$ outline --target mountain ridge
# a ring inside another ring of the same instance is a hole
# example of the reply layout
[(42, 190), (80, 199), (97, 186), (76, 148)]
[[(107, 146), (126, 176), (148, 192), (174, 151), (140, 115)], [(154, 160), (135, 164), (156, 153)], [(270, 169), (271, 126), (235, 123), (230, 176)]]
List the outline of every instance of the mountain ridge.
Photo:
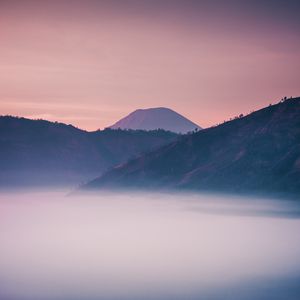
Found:
[(215, 191), (242, 192), (255, 192), (300, 194), (300, 98), (298, 97), (256, 111), (246, 116), (229, 121), (217, 126), (202, 130), (196, 133), (182, 137), (178, 140), (164, 146), (159, 149), (127, 163), (121, 167), (113, 169), (86, 185), (83, 189), (120, 187), (135, 188), (167, 188)]
[(177, 137), (176, 133), (167, 132), (162, 130), (152, 131), (114, 130), (110, 129), (89, 132), (64, 123), (52, 122), (45, 120), (33, 120), (21, 117), (0, 116), (0, 186), (36, 184), (46, 185), (50, 183), (58, 184), (63, 183), (79, 184), (84, 181), (94, 178), (113, 166), (126, 161), (131, 158), (167, 143)]

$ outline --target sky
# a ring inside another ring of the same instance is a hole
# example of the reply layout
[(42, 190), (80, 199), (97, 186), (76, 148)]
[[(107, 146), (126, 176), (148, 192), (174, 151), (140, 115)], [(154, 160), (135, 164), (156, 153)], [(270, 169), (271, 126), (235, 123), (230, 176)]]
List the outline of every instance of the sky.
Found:
[(103, 0), (60, 0), (44, 1), (26, 0), (0, 0), (0, 114), (40, 118), (72, 124), (86, 130), (104, 129), (137, 108), (168, 107), (182, 114), (204, 128), (214, 125), (241, 113), (245, 114), (269, 104), (278, 102), (284, 96), (300, 96), (300, 1), (286, 0), (217, 1), (173, 0)]

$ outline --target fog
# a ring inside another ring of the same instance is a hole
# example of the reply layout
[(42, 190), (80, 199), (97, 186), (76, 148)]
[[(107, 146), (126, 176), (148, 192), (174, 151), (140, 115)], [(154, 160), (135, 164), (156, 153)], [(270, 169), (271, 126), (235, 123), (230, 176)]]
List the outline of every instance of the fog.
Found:
[(30, 191), (22, 192), (0, 193), (0, 299), (13, 300), (46, 300), (139, 299), (181, 299), (300, 299), (300, 205), (295, 201), (291, 201), (203, 194), (139, 193), (100, 193), (70, 196), (67, 191)]

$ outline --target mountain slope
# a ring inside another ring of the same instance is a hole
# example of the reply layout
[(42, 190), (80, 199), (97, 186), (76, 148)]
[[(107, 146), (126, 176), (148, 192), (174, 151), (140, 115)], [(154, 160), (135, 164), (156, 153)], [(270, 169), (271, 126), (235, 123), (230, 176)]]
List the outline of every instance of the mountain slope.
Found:
[(76, 183), (93, 178), (114, 165), (124, 162), (134, 156), (158, 147), (175, 139), (177, 134), (164, 131), (153, 131), (149, 132), (141, 131), (133, 131), (113, 130), (109, 129), (101, 131), (89, 132), (84, 131), (69, 125), (41, 120), (33, 120), (6, 116), (2, 116), (0, 120), (0, 186), (26, 184), (41, 184), (45, 185), (52, 184)]
[(294, 98), (278, 104), (264, 108), (245, 117), (234, 120), (212, 128), (202, 130), (197, 133), (183, 137), (179, 140), (113, 169), (90, 183), (83, 188), (132, 187), (178, 188), (236, 192), (249, 192), (284, 193), (300, 195), (300, 98)]
[(110, 127), (115, 129), (119, 128), (124, 129), (133, 129), (152, 130), (160, 128), (166, 130), (179, 133), (186, 133), (193, 130), (197, 129), (201, 129), (199, 126), (176, 112), (172, 110), (167, 108), (159, 107), (160, 108), (139, 109), (131, 113), (127, 116), (123, 118), (116, 123)]

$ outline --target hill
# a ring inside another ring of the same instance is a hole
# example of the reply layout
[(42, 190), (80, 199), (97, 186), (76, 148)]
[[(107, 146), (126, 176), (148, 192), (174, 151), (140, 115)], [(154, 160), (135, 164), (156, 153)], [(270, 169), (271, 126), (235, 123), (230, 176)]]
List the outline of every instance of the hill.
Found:
[(95, 179), (83, 188), (109, 188), (113, 187), (128, 188), (167, 188), (230, 192), (237, 193), (256, 193), (300, 195), (300, 98), (293, 98), (254, 112), (247, 116), (238, 118), (218, 126), (203, 130), (193, 134), (185, 136), (157, 150), (130, 161), (126, 164), (114, 168), (99, 178)]
[(124, 129), (136, 129), (149, 130), (162, 129), (178, 133), (186, 133), (193, 130), (197, 129), (201, 129), (201, 127), (174, 111), (170, 109), (162, 107), (157, 108), (139, 109), (131, 113), (127, 116), (123, 118), (110, 127), (115, 129), (119, 128)]
[(158, 147), (175, 139), (177, 134), (161, 130), (151, 131), (115, 130), (109, 129), (101, 131), (89, 132), (61, 123), (56, 123), (43, 120), (33, 120), (8, 116), (1, 116), (0, 121), (0, 186), (19, 185), (38, 185), (77, 184), (100, 175), (104, 171), (133, 157), (142, 153)]

